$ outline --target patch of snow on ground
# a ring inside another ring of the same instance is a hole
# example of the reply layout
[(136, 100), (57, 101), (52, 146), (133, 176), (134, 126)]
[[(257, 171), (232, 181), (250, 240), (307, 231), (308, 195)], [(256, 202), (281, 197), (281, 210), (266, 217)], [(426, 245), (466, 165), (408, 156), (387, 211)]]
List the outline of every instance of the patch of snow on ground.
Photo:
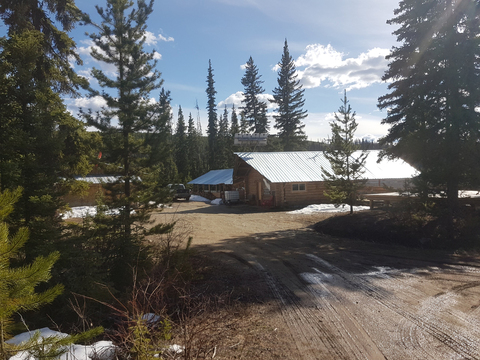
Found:
[(63, 338), (68, 336), (68, 334), (52, 330), (46, 327), (40, 329), (22, 333), (17, 335), (14, 337), (6, 341), (6, 343), (17, 345), (19, 345), (22, 343), (26, 342), (37, 332), (39, 332), (40, 336), (40, 338), (47, 338), (54, 337)]
[(213, 205), (221, 205), (223, 204), (223, 200), (219, 198), (218, 198), (216, 199), (215, 199), (210, 202), (212, 206)]
[(197, 195), (191, 195), (190, 200), (190, 201), (205, 202), (210, 202), (210, 200), (209, 200), (204, 197)]
[(93, 216), (97, 215), (96, 214), (96, 207), (94, 206), (81, 206), (77, 207), (72, 207), (71, 210), (61, 215), (63, 219), (76, 218), (82, 218), (88, 215)]
[[(89, 346), (79, 345), (74, 345), (68, 346), (68, 350), (58, 358), (61, 360), (67, 360), (71, 359), (80, 360), (90, 360), (94, 358), (101, 360), (114, 360), (116, 353), (116, 348), (111, 341), (99, 341)], [(48, 328), (43, 328), (41, 329), (22, 333), (8, 340), (7, 342), (13, 344), (18, 345), (29, 340), (37, 331), (40, 332), (40, 338), (46, 338), (57, 337), (61, 338), (69, 335), (55, 331)], [(12, 360), (36, 360), (34, 356), (27, 351), (21, 351), (9, 359)]]
[[(97, 212), (97, 210), (96, 206), (81, 206), (77, 207), (72, 207), (71, 210), (61, 215), (63, 219), (78, 218), (82, 218), (88, 215), (89, 216), (95, 216)], [(106, 213), (108, 214), (113, 214), (115, 215), (119, 213), (118, 210), (114, 209), (116, 210), (111, 210)], [(165, 206), (164, 204), (160, 204), (159, 203), (158, 208), (171, 207), (169, 206)], [(132, 210), (132, 214), (136, 211)]]
[[(321, 212), (328, 212), (332, 213), (349, 212), (351, 208), (347, 205), (336, 207), (332, 204), (318, 204), (316, 205), (310, 205), (304, 208), (298, 210), (287, 212), (287, 214), (311, 214)], [(369, 206), (354, 206), (353, 208), (354, 212), (359, 211), (365, 210), (369, 210)]]
[(178, 354), (182, 353), (184, 351), (184, 347), (176, 344), (172, 345), (171, 345), (166, 349), (173, 353)]

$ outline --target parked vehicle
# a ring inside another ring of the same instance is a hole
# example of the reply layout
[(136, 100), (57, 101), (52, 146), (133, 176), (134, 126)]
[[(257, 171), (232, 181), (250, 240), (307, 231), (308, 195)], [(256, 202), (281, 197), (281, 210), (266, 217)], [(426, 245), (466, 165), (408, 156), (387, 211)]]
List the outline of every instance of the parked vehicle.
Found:
[(191, 194), (190, 190), (185, 187), (184, 184), (169, 184), (168, 187), (172, 193), (173, 199), (175, 200), (180, 199), (184, 199), (187, 201), (189, 201)]

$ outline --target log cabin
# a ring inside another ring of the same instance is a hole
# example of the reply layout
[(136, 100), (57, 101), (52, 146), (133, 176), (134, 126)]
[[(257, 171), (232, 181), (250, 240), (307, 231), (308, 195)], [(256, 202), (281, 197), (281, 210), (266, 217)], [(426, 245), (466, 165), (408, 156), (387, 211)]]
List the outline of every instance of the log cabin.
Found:
[[(322, 176), (322, 167), (331, 172), (329, 163), (321, 151), (300, 151), (296, 152), (235, 152), (235, 163), (233, 171), (233, 185), (244, 190), (244, 201), (256, 205), (280, 207), (302, 206), (321, 203), (328, 203), (329, 199), (325, 195), (325, 183)], [(366, 162), (363, 177), (366, 182), (362, 193), (367, 194), (387, 192), (403, 188), (408, 180), (415, 176), (418, 171), (402, 160), (391, 160), (385, 159), (377, 164), (379, 150), (369, 150)]]

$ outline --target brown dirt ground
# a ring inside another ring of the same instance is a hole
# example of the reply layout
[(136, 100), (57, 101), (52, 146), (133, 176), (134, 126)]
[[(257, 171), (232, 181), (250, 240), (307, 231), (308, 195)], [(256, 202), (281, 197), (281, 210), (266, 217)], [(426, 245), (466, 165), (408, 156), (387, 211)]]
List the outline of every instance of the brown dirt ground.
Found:
[(480, 264), (476, 257), (468, 257), (430, 250), (412, 249), (390, 245), (331, 237), (314, 231), (313, 225), (331, 216), (327, 214), (297, 215), (240, 205), (228, 206), (214, 206), (198, 202), (179, 202), (155, 215), (154, 219), (161, 222), (178, 221), (178, 228), (192, 234), (196, 277), (193, 286), (196, 293), (218, 299), (211, 308), (215, 310), (210, 312), (197, 326), (199, 331), (197, 347), (202, 347), (206, 358), (229, 359), (480, 359)]

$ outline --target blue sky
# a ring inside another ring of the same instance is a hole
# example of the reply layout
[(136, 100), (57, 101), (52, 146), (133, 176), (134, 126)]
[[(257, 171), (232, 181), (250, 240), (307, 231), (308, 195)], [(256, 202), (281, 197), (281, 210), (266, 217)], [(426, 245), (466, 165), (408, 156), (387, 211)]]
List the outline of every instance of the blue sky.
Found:
[[(333, 1), (315, 0), (172, 0), (156, 0), (154, 13), (150, 17), (148, 24), (147, 51), (155, 50), (158, 54), (158, 69), (162, 74), (165, 89), (170, 90), (175, 120), (179, 105), (187, 118), (190, 111), (196, 119), (195, 102), (199, 105), (203, 131), (206, 131), (206, 80), (209, 58), (212, 62), (217, 93), (218, 112), (222, 113), (226, 103), (230, 111), (233, 102), (238, 109), (240, 105), (242, 89), (241, 80), (244, 73), (243, 66), (251, 55), (264, 82), (266, 98), (277, 85), (275, 66), (280, 60), (283, 50), (284, 39), (288, 41), (290, 53), (295, 60), (300, 79), (305, 89), (305, 108), (310, 116), (304, 120), (306, 134), (310, 140), (320, 140), (330, 134), (329, 122), (341, 104), (340, 100), (345, 88), (352, 109), (356, 111), (359, 125), (356, 136), (377, 138), (386, 134), (388, 128), (380, 123), (385, 114), (377, 109), (377, 98), (387, 92), (387, 85), (380, 80), (387, 67), (387, 61), (383, 58), (396, 43), (395, 37), (391, 34), (396, 28), (385, 23), (392, 18), (394, 9), (398, 6), (398, 0), (337, 0)], [(70, 34), (77, 43), (84, 65), (75, 67), (77, 72), (88, 77), (91, 67), (97, 67), (109, 70), (105, 65), (96, 63), (89, 55), (91, 44), (84, 32), (95, 32), (92, 27), (80, 26)], [(96, 110), (103, 104), (99, 99), (66, 99), (69, 109), (74, 113), (80, 107)], [(105, 6), (101, 1), (77, 0), (77, 6), (82, 10), (89, 13), (94, 20), (98, 19), (94, 5)], [(150, 95), (158, 100), (158, 92)]]

